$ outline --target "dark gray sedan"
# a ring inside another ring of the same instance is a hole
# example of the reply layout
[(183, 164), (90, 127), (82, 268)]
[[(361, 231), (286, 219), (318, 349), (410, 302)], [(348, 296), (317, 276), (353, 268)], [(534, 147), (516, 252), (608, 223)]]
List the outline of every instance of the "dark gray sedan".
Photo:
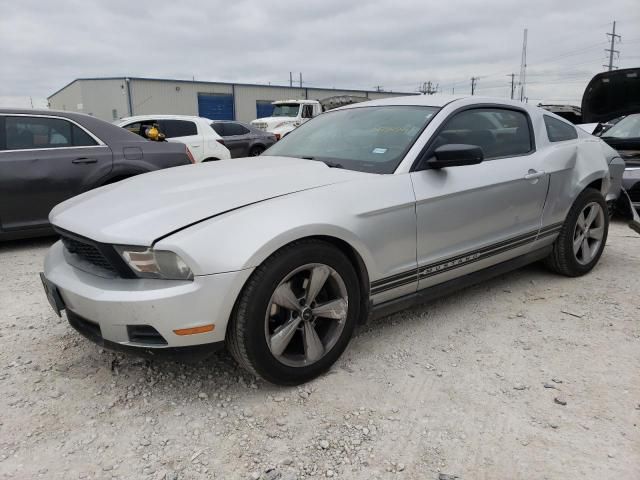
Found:
[(236, 158), (259, 155), (265, 150), (276, 142), (276, 138), (274, 134), (260, 130), (248, 124), (235, 121), (212, 121), (211, 126), (222, 138), (225, 146), (229, 149), (232, 158)]
[(69, 112), (0, 109), (0, 240), (4, 240), (45, 235), (53, 233), (48, 221), (49, 212), (56, 204), (85, 191), (143, 173), (170, 167), (189, 164), (191, 160), (184, 144), (151, 142), (116, 126), (87, 115)]

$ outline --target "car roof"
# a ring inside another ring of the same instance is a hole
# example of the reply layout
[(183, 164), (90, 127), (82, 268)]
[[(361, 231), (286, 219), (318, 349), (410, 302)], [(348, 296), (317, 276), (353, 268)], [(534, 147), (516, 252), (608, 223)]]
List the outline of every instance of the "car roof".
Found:
[(344, 109), (357, 108), (371, 106), (391, 106), (395, 105), (400, 106), (427, 106), (441, 108), (447, 105), (454, 103), (464, 106), (476, 104), (495, 104), (507, 106), (515, 106), (531, 111), (540, 110), (536, 106), (518, 101), (503, 98), (465, 95), (413, 95), (409, 96), (390, 97), (351, 104), (339, 108)]
[(202, 120), (207, 121), (211, 121), (210, 119), (203, 117), (187, 115), (160, 114), (159, 114), (147, 114), (143, 115), (138, 115), (127, 117), (122, 118), (117, 122), (128, 121), (141, 121), (150, 119), (165, 120), (180, 120), (197, 121)]
[(19, 109), (0, 109), (0, 115), (18, 115), (45, 116), (65, 118), (73, 121), (81, 125), (99, 138), (104, 142), (108, 144), (115, 141), (137, 142), (141, 140), (146, 141), (140, 137), (126, 130), (87, 114), (76, 112), (53, 110)]

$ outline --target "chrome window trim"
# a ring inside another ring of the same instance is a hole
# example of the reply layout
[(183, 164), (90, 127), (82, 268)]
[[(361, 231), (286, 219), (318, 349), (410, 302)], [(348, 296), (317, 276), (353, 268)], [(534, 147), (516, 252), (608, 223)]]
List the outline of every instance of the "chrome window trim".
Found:
[(14, 113), (16, 114), (1, 113), (0, 116), (4, 118), (11, 117), (25, 117), (58, 119), (67, 121), (81, 129), (93, 139), (97, 142), (97, 145), (81, 146), (51, 147), (24, 149), (12, 149), (0, 150), (0, 154), (6, 152), (18, 152), (39, 151), (86, 148), (108, 147), (106, 143), (83, 126), (77, 122), (69, 118), (56, 115), (32, 114)]

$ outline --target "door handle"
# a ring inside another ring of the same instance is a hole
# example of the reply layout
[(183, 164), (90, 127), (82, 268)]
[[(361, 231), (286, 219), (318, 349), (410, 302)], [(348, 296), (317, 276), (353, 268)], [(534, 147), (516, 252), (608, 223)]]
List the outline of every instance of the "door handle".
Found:
[(526, 175), (525, 174), (524, 179), (529, 180), (533, 180), (538, 179), (546, 175), (546, 172), (542, 171), (537, 171), (533, 169), (530, 169)]
[(84, 157), (79, 157), (81, 158), (77, 158), (72, 161), (73, 164), (92, 164), (97, 163), (97, 159), (90, 158)]
[(191, 144), (190, 147), (193, 148), (198, 148), (201, 146), (198, 144)]

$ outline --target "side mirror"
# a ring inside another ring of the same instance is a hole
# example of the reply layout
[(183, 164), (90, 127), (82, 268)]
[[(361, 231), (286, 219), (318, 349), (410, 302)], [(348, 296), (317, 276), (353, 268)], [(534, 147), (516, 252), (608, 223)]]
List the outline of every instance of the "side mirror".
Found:
[(434, 156), (426, 161), (428, 168), (435, 169), (458, 166), (473, 165), (483, 162), (483, 152), (481, 147), (475, 145), (459, 144), (447, 144), (439, 147), (434, 151)]

